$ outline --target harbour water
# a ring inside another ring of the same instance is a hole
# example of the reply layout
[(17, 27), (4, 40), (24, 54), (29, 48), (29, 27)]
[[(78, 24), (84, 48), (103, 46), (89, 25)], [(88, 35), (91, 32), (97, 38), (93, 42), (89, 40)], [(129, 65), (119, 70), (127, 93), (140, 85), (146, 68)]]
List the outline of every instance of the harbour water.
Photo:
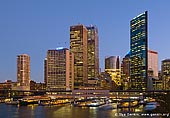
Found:
[(6, 103), (1, 103), (0, 106), (0, 118), (123, 118), (121, 117), (130, 118), (157, 118), (170, 117), (170, 115), (169, 113), (164, 111), (165, 108), (161, 107), (156, 111), (148, 113), (143, 111), (143, 106), (141, 106), (134, 108), (113, 109), (111, 110), (99, 110), (98, 108), (94, 107), (76, 107), (69, 104), (65, 105), (55, 106), (44, 106), (32, 105), (24, 106), (8, 105), (4, 104)]

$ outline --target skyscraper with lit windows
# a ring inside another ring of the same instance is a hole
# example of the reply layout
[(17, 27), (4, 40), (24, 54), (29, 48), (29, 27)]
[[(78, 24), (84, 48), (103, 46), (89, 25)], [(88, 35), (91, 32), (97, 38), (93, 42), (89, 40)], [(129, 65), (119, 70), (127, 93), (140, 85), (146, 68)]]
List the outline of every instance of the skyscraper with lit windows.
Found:
[(98, 30), (96, 26), (91, 25), (91, 26), (86, 27), (88, 31), (87, 38), (87, 57), (88, 73), (88, 79), (97, 78), (99, 74), (99, 54), (98, 49), (99, 51), (98, 46), (99, 48), (98, 43)]
[(17, 78), (18, 86), (20, 86), (20, 89), (28, 89), (26, 90), (30, 89), (30, 56), (26, 54), (20, 54), (22, 55), (18, 55), (17, 58)]
[(72, 53), (66, 48), (55, 48), (57, 49), (49, 50), (47, 52), (47, 56), (45, 60), (44, 67), (45, 76), (44, 81), (46, 82), (47, 90), (72, 90), (74, 87), (74, 67), (74, 57), (73, 53)]
[(74, 85), (75, 89), (77, 89), (81, 87), (84, 87), (88, 82), (88, 73), (87, 68), (88, 64), (87, 59), (87, 35), (88, 31), (86, 27), (83, 25), (81, 24), (77, 24), (79, 25), (70, 26), (70, 49), (73, 54), (74, 52), (74, 68), (75, 74)]
[(146, 90), (147, 88), (147, 82), (148, 74), (147, 76), (148, 64), (148, 54), (147, 56), (148, 50), (148, 14), (146, 10), (145, 12), (137, 16), (130, 21), (130, 73), (131, 89), (138, 90)]
[(130, 83), (129, 78), (130, 80), (130, 52), (128, 52), (123, 59), (121, 65), (121, 78), (123, 89), (125, 90), (129, 89)]
[(162, 60), (161, 69), (162, 78), (163, 84), (163, 89), (166, 90), (170, 90), (170, 59), (164, 59), (166, 60)]
[(111, 85), (113, 90), (118, 88), (121, 84), (121, 74), (120, 61), (120, 57), (118, 56), (108, 56), (110, 57), (106, 57), (105, 60), (105, 72), (109, 74), (111, 77), (112, 85)]

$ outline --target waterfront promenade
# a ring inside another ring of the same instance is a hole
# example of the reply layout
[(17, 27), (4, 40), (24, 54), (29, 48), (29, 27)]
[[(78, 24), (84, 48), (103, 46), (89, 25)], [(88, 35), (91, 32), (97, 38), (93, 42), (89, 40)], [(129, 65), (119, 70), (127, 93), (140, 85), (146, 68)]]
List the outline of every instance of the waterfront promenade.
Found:
[[(156, 118), (165, 117), (170, 116), (168, 116), (170, 112), (170, 100), (169, 102), (170, 95), (170, 91), (120, 91), (98, 90), (85, 90), (63, 91), (20, 91), (4, 90), (0, 90), (1, 96), (0, 98), (1, 102), (2, 102), (6, 99), (10, 99), (21, 100), (27, 98), (32, 98), (27, 100), (33, 100), (33, 97), (38, 100), (36, 102), (24, 105), (20, 104), (19, 106), (17, 105), (10, 105), (4, 104), (6, 103), (1, 103), (0, 106), (3, 110), (4, 109), (11, 112), (8, 114), (13, 114), (18, 118), (21, 116), (25, 115), (29, 117), (42, 117), (46, 118), (46, 116), (50, 117), (52, 118), (57, 116), (57, 118), (63, 118), (67, 116), (67, 118), (72, 118), (77, 116), (74, 115), (78, 115), (82, 118), (89, 117), (100, 118), (104, 117), (109, 118), (119, 118), (123, 116), (125, 116), (132, 115), (128, 117), (130, 117), (139, 118), (145, 117), (143, 118), (149, 118), (154, 115), (157, 115)], [(145, 111), (145, 104), (140, 104), (140, 100), (142, 100), (146, 99), (146, 98), (152, 102), (153, 101), (159, 103), (159, 107), (155, 109), (149, 113)], [(100, 110), (99, 107), (106, 103), (103, 102), (108, 98), (111, 100), (112, 109), (106, 110), (104, 109)], [(28, 112), (26, 113), (21, 113), (21, 111)], [(42, 104), (39, 104), (39, 101), (42, 101)], [(62, 111), (62, 115), (57, 113), (61, 112)], [(74, 104), (74, 101), (79, 104)], [(94, 106), (94, 101), (97, 101)], [(0, 113), (4, 112), (1, 109)], [(50, 112), (49, 113), (44, 111), (46, 110)], [(29, 112), (34, 114), (26, 114), (29, 113)], [(50, 98), (51, 99), (47, 99), (45, 98)], [(123, 106), (119, 105), (122, 104)], [(7, 114), (6, 112), (3, 113)], [(11, 118), (10, 115), (9, 118)], [(131, 101), (126, 101), (129, 100)], [(116, 103), (116, 108), (115, 106)], [(2, 114), (1, 115), (3, 118)]]

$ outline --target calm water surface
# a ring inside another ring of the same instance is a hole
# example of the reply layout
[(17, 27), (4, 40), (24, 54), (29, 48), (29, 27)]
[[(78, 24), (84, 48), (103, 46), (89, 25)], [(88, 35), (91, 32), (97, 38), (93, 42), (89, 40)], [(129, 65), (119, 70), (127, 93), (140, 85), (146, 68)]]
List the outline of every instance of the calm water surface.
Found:
[[(36, 106), (38, 105), (23, 106), (17, 107), (17, 106), (2, 104), (0, 104), (0, 118), (124, 118), (122, 117), (129, 118), (162, 118), (163, 116), (164, 115), (164, 117), (168, 117), (166, 116), (170, 114), (161, 114), (158, 112), (152, 113), (145, 113), (141, 110), (143, 109), (142, 106), (138, 108), (134, 109), (130, 109), (131, 113), (127, 112), (129, 109), (125, 109), (119, 110), (121, 109), (105, 110), (99, 110), (96, 108), (87, 108), (75, 107), (70, 105), (58, 106), (50, 106), (52, 107), (46, 106)], [(153, 115), (158, 115), (158, 113), (162, 116), (158, 116), (156, 117)], [(143, 115), (149, 115), (147, 116), (141, 116)], [(151, 116), (152, 115), (154, 116)]]

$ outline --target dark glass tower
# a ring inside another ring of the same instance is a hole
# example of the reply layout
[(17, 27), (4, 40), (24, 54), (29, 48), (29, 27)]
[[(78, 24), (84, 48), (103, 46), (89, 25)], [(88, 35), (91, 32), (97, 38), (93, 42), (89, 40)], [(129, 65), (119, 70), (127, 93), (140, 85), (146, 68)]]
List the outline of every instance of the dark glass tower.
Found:
[(147, 90), (147, 78), (148, 60), (147, 52), (148, 50), (148, 33), (147, 28), (148, 30), (148, 15), (146, 10), (145, 12), (132, 19), (130, 22), (130, 73), (131, 89), (136, 90)]
[(124, 91), (125, 90), (129, 89), (130, 82), (129, 78), (130, 80), (130, 52), (128, 52), (123, 59), (121, 65), (121, 79), (123, 87)]

